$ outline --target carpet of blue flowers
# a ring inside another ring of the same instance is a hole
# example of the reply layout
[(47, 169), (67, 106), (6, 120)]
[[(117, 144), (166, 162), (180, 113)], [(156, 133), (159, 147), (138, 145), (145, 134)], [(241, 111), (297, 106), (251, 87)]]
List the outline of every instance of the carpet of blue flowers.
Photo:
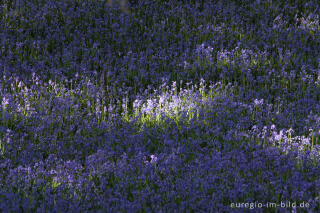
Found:
[(308, 208), (251, 208), (255, 212), (320, 212), (320, 205), (320, 5), (318, 0), (306, 1), (301, 0), (283, 1), (262, 0), (188, 1), (151, 1), (139, 0), (129, 2), (130, 13), (124, 13), (116, 7), (111, 8), (104, 0), (3, 0), (0, 4), (0, 212), (239, 212), (251, 210), (230, 205), (235, 203), (302, 202), (309, 204)]

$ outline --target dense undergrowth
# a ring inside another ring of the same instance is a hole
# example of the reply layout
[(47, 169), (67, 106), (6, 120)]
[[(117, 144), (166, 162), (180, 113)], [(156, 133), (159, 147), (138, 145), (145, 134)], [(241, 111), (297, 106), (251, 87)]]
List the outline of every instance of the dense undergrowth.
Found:
[[(130, 2), (130, 13), (122, 13), (116, 8), (110, 8), (105, 1), (83, 0), (58, 0), (40, 1), (5, 0), (0, 2), (0, 102), (0, 211), (5, 212), (224, 212), (293, 212), (320, 212), (320, 45), (319, 4), (316, 0), (310, 1), (145, 1)], [(301, 202), (309, 205), (300, 208)], [(298, 206), (292, 209), (292, 203)]]

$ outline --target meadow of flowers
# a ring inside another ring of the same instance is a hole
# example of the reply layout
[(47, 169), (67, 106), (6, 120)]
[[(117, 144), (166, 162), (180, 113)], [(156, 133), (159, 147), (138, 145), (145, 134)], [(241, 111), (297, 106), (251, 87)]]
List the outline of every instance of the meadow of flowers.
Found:
[[(130, 13), (124, 13), (116, 7), (110, 8), (106, 0), (2, 0), (0, 7), (0, 212), (255, 212), (320, 212), (320, 1), (227, 0), (223, 1), (139, 0), (129, 2)], [(296, 203), (297, 207), (288, 206), (266, 207), (267, 203), (281, 204), (281, 202)], [(299, 207), (300, 203), (307, 203), (308, 207)], [(245, 208), (244, 203), (255, 204)]]

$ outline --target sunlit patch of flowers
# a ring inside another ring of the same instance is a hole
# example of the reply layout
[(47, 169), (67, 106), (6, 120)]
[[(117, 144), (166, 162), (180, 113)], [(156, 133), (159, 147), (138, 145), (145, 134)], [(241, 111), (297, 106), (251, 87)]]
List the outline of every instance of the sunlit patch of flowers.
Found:
[(297, 135), (297, 136), (294, 135), (294, 131), (292, 128), (285, 130), (284, 128), (277, 132), (275, 125), (271, 125), (269, 128), (265, 126), (262, 130), (257, 131), (254, 127), (251, 131), (256, 132), (257, 137), (261, 139), (266, 146), (270, 145), (279, 148), (283, 153), (287, 154), (293, 151), (297, 151), (299, 153), (298, 158), (302, 158), (306, 155), (314, 161), (315, 165), (319, 163), (320, 157), (319, 159), (319, 154), (320, 144), (318, 143), (319, 137), (315, 132), (311, 130), (309, 135), (307, 136), (302, 135), (302, 136)]
[(210, 111), (211, 105), (214, 101), (214, 97), (227, 93), (223, 90), (227, 87), (219, 82), (210, 85), (206, 85), (205, 81), (202, 79), (199, 85), (195, 85), (188, 83), (189, 87), (178, 89), (174, 81), (170, 87), (165, 83), (161, 85), (160, 89), (149, 95), (146, 100), (136, 99), (133, 103), (134, 114), (133, 119), (138, 119), (140, 126), (144, 124), (153, 126), (155, 125), (160, 126), (166, 124), (166, 119), (172, 119), (179, 127), (181, 121), (184, 125), (188, 125), (192, 119), (197, 119), (200, 110), (202, 109)]
[(235, 64), (242, 66), (246, 66), (255, 65), (259, 63), (263, 63), (266, 61), (266, 57), (265, 52), (260, 52), (256, 53), (249, 49), (242, 49), (238, 47), (234, 48), (236, 49), (230, 51), (226, 50), (222, 50), (217, 52), (217, 60), (218, 64), (222, 65)]
[(307, 16), (302, 16), (300, 19), (296, 17), (296, 22), (300, 29), (308, 30), (313, 33), (318, 32), (319, 32), (320, 28), (319, 21), (319, 16), (320, 15), (311, 13)]

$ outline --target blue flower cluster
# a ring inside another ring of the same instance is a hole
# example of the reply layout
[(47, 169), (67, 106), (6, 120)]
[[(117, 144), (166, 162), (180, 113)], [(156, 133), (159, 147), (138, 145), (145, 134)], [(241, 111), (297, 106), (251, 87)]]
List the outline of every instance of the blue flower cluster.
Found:
[[(130, 12), (125, 13), (118, 7), (110, 7), (110, 1), (80, 0), (51, 0), (45, 1), (3, 0), (0, 4), (0, 212), (243, 212), (251, 210), (255, 212), (320, 212), (320, 6), (318, 0), (268, 1), (231, 0), (225, 1), (149, 1), (143, 0), (129, 1)], [(297, 206), (276, 206), (268, 208), (267, 203), (296, 203)], [(300, 203), (309, 204), (301, 208)]]

